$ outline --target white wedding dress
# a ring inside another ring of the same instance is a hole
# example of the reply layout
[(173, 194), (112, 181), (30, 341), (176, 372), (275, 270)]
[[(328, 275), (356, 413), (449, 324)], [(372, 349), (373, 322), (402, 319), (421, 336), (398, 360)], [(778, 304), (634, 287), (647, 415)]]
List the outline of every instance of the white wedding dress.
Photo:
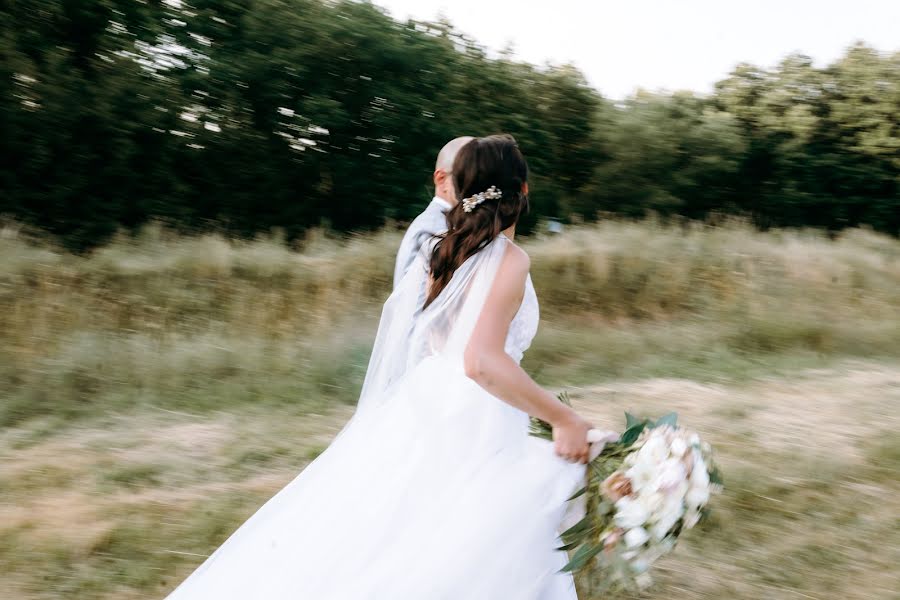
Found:
[[(259, 510), (169, 596), (170, 600), (567, 600), (577, 598), (571, 575), (558, 572), (568, 558), (559, 550), (557, 533), (568, 499), (584, 479), (584, 467), (558, 458), (549, 442), (528, 435), (528, 415), (486, 392), (463, 373), (462, 354), (509, 241), (501, 235), (459, 268), (448, 286), (428, 308), (421, 311), (427, 283), (425, 247), (386, 303), (357, 411), (329, 448)], [(509, 329), (505, 351), (519, 361), (536, 333), (539, 318), (537, 299), (529, 277), (521, 305)]]

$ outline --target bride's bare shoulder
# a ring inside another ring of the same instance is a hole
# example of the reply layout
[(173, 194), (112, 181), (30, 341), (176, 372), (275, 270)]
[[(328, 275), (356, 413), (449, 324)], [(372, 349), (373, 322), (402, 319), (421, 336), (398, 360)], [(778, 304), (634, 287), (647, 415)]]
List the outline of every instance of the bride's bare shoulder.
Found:
[(522, 248), (510, 240), (506, 239), (504, 254), (500, 269), (522, 274), (527, 274), (530, 268), (530, 257)]

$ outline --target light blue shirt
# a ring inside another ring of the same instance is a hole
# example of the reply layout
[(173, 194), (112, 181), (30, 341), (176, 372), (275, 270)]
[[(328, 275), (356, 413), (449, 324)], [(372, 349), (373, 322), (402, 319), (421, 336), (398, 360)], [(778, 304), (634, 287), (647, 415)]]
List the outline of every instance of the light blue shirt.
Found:
[(445, 232), (447, 228), (445, 213), (453, 207), (448, 202), (438, 197), (434, 197), (424, 211), (413, 220), (404, 236), (396, 259), (394, 275), (394, 286), (395, 288), (411, 265), (421, 246), (429, 240), (434, 235)]

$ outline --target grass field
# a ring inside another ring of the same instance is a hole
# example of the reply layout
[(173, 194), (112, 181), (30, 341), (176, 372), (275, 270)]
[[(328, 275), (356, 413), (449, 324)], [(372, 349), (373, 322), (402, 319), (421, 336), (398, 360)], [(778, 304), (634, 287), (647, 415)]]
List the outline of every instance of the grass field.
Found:
[[(398, 233), (387, 231), (339, 240), (316, 231), (297, 248), (288, 249), (277, 237), (241, 242), (214, 235), (184, 237), (153, 227), (136, 238), (122, 238), (89, 256), (73, 256), (6, 226), (0, 238), (0, 599), (104, 599), (161, 598), (232, 530), (322, 450), (352, 412), (382, 299), (386, 296)], [(834, 240), (812, 231), (758, 233), (738, 223), (716, 228), (608, 222), (526, 242), (542, 307), (541, 331), (524, 365), (549, 387), (569, 387), (578, 406), (598, 424), (617, 426), (623, 409), (650, 415), (672, 409), (714, 444), (728, 481), (712, 519), (658, 566), (655, 585), (644, 598), (896, 599), (900, 583), (895, 567), (900, 559), (900, 434), (900, 241), (855, 229)]]

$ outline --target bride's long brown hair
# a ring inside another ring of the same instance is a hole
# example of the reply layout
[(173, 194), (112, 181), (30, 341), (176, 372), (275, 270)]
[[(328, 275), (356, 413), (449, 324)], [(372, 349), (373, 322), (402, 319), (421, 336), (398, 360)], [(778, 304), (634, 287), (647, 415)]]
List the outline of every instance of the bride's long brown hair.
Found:
[[(527, 163), (514, 138), (506, 133), (472, 140), (459, 150), (451, 170), (458, 203), (446, 214), (448, 231), (440, 235), (430, 259), (430, 271), (432, 280), (425, 303), (426, 307), (436, 298), (449, 282), (456, 270), (469, 258), (485, 247), (503, 231), (515, 224), (529, 209), (528, 199), (522, 188), (527, 181), (528, 171)], [(487, 190), (493, 186), (502, 191), (500, 199), (488, 199), (473, 208), (471, 212), (465, 212), (462, 200)]]

